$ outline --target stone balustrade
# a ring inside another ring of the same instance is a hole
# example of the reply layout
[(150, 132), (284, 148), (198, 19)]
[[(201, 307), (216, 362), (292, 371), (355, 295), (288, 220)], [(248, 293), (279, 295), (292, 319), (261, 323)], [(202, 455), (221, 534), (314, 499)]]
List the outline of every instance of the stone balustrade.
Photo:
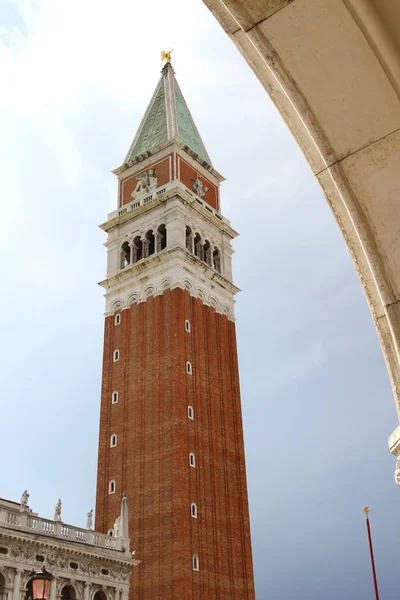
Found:
[(130, 212), (135, 210), (167, 192), (171, 189), (178, 187), (182, 189), (183, 191), (200, 205), (220, 220), (228, 223), (227, 219), (205, 202), (196, 194), (179, 181), (172, 181), (156, 189), (142, 192), (136, 195), (132, 202), (108, 214), (108, 220), (111, 220), (117, 217), (122, 216)]
[(66, 524), (61, 521), (55, 521), (43, 518), (33, 513), (5, 508), (0, 508), (0, 526), (14, 530), (34, 533), (42, 536), (49, 536), (63, 540), (85, 544), (89, 544), (99, 548), (103, 548), (108, 550), (125, 551), (129, 550), (129, 540), (119, 537), (114, 537), (94, 531), (90, 529), (84, 529)]

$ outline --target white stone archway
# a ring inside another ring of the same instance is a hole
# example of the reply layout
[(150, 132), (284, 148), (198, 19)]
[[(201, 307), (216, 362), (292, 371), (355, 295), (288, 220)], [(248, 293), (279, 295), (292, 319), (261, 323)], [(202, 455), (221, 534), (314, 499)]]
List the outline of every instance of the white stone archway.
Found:
[[(356, 266), (375, 323), (391, 381), (398, 414), (400, 418), (400, 3), (389, 0), (254, 0), (203, 0), (234, 42), (274, 102), (303, 151), (326, 196)], [(390, 451), (400, 458), (400, 426), (389, 439)]]

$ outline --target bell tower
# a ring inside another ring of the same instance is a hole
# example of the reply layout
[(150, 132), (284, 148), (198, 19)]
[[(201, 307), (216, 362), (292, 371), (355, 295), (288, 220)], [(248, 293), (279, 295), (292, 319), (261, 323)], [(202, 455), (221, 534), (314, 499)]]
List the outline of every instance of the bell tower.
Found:
[(125, 491), (130, 503), (129, 535), (141, 564), (132, 581), (131, 600), (254, 600), (254, 590), (233, 299), (238, 290), (233, 283), (231, 267), (232, 252), (231, 241), (237, 234), (220, 211), (220, 184), (224, 178), (215, 171), (177, 82), (168, 56), (154, 93), (122, 166), (113, 171), (118, 178), (118, 207), (101, 227), (107, 234), (107, 276), (101, 284), (105, 290), (106, 306), (96, 508), (96, 530), (111, 533)]

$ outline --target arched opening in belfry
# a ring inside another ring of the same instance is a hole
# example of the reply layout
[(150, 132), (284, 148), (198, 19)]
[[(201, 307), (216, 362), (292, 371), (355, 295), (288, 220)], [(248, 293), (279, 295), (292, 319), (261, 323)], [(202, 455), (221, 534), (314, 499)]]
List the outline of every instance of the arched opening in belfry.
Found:
[(206, 239), (204, 246), (204, 261), (210, 266), (212, 266), (212, 249), (209, 241), (207, 240)]
[(144, 257), (147, 257), (152, 255), (155, 251), (155, 238), (154, 234), (152, 230), (151, 230), (146, 233), (144, 244)]
[(6, 583), (5, 578), (1, 572), (0, 575), (0, 600), (7, 600), (7, 596)]
[(159, 243), (159, 249), (162, 250), (166, 248), (167, 244), (167, 232), (166, 227), (163, 223), (158, 227)]
[(196, 257), (202, 260), (203, 260), (203, 247), (202, 240), (200, 234), (196, 233), (194, 240), (194, 253)]
[(94, 595), (93, 600), (107, 600), (107, 598), (104, 592), (102, 591), (97, 591)]
[(220, 273), (221, 273), (221, 259), (219, 250), (215, 246), (213, 253), (213, 261), (214, 269)]
[(193, 253), (194, 249), (193, 248), (193, 234), (191, 228), (188, 226), (186, 226), (186, 248), (189, 252)]
[(132, 248), (133, 252), (132, 263), (133, 264), (137, 262), (143, 258), (143, 243), (140, 237), (141, 236), (136, 236), (133, 241), (133, 245)]
[(122, 269), (129, 265), (131, 261), (131, 250), (130, 246), (128, 242), (124, 242), (121, 248), (121, 253), (120, 268)]

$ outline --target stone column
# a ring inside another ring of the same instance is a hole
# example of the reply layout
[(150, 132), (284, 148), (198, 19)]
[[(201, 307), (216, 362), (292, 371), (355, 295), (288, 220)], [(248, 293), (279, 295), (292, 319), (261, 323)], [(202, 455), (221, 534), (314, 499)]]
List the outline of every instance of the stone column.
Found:
[(137, 246), (133, 243), (131, 249), (131, 264), (133, 264), (137, 262), (137, 258), (138, 250)]
[(91, 585), (89, 582), (84, 582), (84, 589), (83, 600), (89, 600), (90, 591)]
[(143, 258), (147, 258), (149, 255), (149, 242), (146, 237), (142, 239), (143, 254)]
[(14, 580), (13, 595), (13, 600), (21, 600), (21, 569), (16, 569), (15, 574)]
[(121, 590), (121, 600), (128, 600), (129, 594), (128, 596), (128, 592), (125, 590)]
[(120, 600), (120, 590), (117, 588), (115, 588), (114, 591), (114, 595), (113, 600)]
[(161, 248), (161, 236), (156, 230), (154, 233), (154, 243), (155, 253), (159, 252)]
[(49, 600), (56, 600), (56, 593), (57, 583), (57, 579), (55, 576), (54, 578), (50, 583), (50, 596)]

